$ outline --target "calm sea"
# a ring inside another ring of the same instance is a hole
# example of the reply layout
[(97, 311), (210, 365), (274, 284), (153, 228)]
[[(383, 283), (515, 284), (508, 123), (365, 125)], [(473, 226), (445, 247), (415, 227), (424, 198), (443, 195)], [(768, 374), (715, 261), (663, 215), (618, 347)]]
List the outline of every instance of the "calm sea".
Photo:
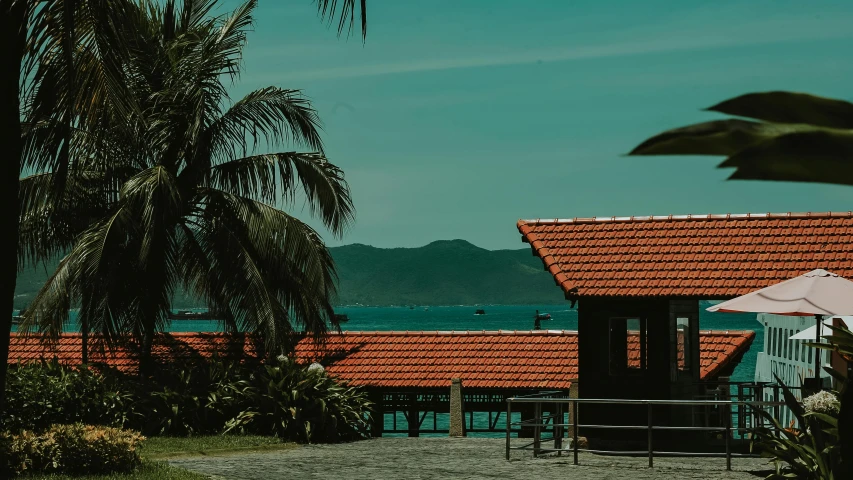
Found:
[[(567, 305), (488, 306), (488, 305), (474, 306), (390, 307), (338, 307), (335, 312), (349, 316), (349, 321), (342, 324), (343, 331), (435, 331), (530, 330), (533, 326), (533, 316), (537, 310), (551, 315), (552, 320), (542, 322), (542, 329), (577, 330), (577, 310), (569, 309)], [(757, 335), (752, 347), (735, 370), (732, 377), (732, 381), (753, 381), (758, 350), (763, 346), (763, 331), (754, 314), (738, 314), (714, 313), (703, 311), (708, 305), (703, 302), (700, 309), (700, 330), (755, 330)], [(219, 322), (207, 320), (174, 320), (171, 325), (170, 331), (180, 332), (203, 331), (220, 331)], [(72, 310), (71, 321), (66, 330), (71, 331), (76, 330), (75, 314)], [(477, 308), (485, 310), (486, 315), (473, 315)]]

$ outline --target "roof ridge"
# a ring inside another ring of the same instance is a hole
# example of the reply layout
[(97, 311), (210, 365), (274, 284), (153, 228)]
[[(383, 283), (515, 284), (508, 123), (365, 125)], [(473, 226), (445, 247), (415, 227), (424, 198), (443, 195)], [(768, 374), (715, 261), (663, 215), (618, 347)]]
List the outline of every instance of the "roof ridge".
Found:
[(800, 219), (823, 218), (853, 218), (853, 211), (839, 212), (829, 211), (825, 212), (793, 212), (781, 213), (701, 214), (630, 216), (592, 217), (554, 218), (520, 219), (518, 225), (526, 225), (530, 224), (539, 225), (606, 223), (618, 223), (680, 220), (739, 220), (762, 219)]
[(435, 336), (447, 336), (451, 335), (462, 336), (489, 335), (513, 335), (517, 336), (526, 335), (544, 335), (548, 334), (557, 335), (572, 335), (577, 334), (577, 330), (561, 330), (556, 329), (552, 330), (436, 330), (414, 331), (346, 331), (338, 333), (331, 333), (330, 336)]

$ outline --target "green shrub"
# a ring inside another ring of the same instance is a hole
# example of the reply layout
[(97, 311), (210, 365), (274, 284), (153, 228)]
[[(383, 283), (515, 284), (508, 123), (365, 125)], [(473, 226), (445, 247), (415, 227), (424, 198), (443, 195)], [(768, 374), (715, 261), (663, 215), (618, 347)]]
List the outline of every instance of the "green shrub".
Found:
[(163, 365), (154, 376), (141, 381), (138, 377), (98, 373), (85, 368), (72, 368), (50, 363), (40, 363), (18, 366), (10, 371), (7, 386), (6, 429), (15, 432), (23, 430), (41, 432), (53, 424), (84, 423), (129, 428), (150, 435), (166, 435), (181, 436), (229, 432), (233, 431), (278, 436), (283, 439), (307, 442), (346, 441), (368, 437), (370, 404), (365, 393), (319, 371), (314, 371), (283, 357), (267, 365), (230, 362), (217, 359), (177, 368)]
[[(838, 429), (837, 410), (829, 409), (828, 413), (813, 410), (807, 411), (777, 376), (777, 381), (782, 387), (785, 402), (796, 418), (800, 429), (786, 428), (780, 424), (778, 420), (764, 410), (757, 410), (773, 428), (761, 427), (756, 429), (756, 445), (762, 454), (773, 459), (776, 471), (766, 478), (773, 479), (792, 478), (822, 480), (834, 479), (834, 471), (840, 463), (840, 449), (838, 443)], [(828, 392), (819, 396), (835, 396)]]
[(361, 439), (369, 436), (370, 420), (370, 403), (362, 390), (352, 387), (325, 374), (323, 370), (312, 371), (281, 356), (274, 364), (262, 366), (249, 376), (248, 387), (242, 390), (244, 410), (228, 422), (226, 431), (271, 435), (304, 442), (331, 442)]
[(237, 415), (240, 409), (241, 392), (246, 383), (241, 379), (251, 374), (248, 367), (235, 362), (212, 359), (212, 360), (179, 370), (171, 369), (161, 369), (156, 376), (150, 380), (147, 388), (148, 394), (145, 400), (137, 406), (141, 417), (149, 419), (141, 428), (151, 434), (165, 434), (177, 436), (221, 432), (225, 427), (226, 421)]
[(85, 423), (120, 427), (130, 422), (137, 396), (120, 377), (113, 375), (107, 376), (85, 367), (70, 368), (53, 361), (10, 366), (6, 381), (6, 404), (2, 416), (5, 429), (13, 432), (23, 430), (43, 431), (51, 425), (61, 423)]
[(0, 451), (2, 455), (1, 471), (7, 476), (29, 473), (61, 473), (70, 474), (93, 473), (126, 472), (137, 468), (141, 463), (138, 447), (145, 438), (136, 432), (114, 428), (79, 424), (71, 425), (54, 425), (41, 434), (37, 434), (31, 431), (23, 431), (14, 435), (0, 434)]
[[(808, 397), (800, 403), (777, 376), (776, 380), (782, 385), (786, 404), (796, 416), (801, 430), (785, 429), (765, 412), (759, 412), (773, 424), (778, 434), (772, 429), (759, 429), (756, 438), (756, 446), (773, 459), (777, 470), (767, 478), (795, 478), (823, 480), (853, 479), (853, 385), (846, 374), (825, 366), (824, 370), (832, 376), (840, 387), (839, 391), (822, 391)], [(833, 335), (824, 336), (829, 343), (806, 343), (811, 347), (832, 351), (848, 362), (853, 362), (853, 332), (843, 326), (830, 326)]]

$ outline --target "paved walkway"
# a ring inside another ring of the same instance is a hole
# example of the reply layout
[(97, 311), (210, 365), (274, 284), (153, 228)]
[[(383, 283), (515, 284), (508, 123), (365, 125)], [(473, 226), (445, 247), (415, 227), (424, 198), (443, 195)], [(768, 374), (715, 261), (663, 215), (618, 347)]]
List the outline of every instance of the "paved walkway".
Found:
[(319, 478), (354, 479), (526, 479), (570, 478), (574, 480), (629, 478), (635, 480), (658, 479), (759, 479), (752, 472), (768, 469), (765, 459), (733, 459), (733, 472), (725, 471), (725, 458), (655, 458), (655, 468), (649, 470), (646, 458), (614, 457), (582, 454), (578, 466), (573, 466), (571, 456), (533, 459), (529, 452), (513, 452), (513, 461), (507, 462), (504, 458), (503, 441), (498, 439), (402, 438), (382, 438), (346, 444), (330, 445), (314, 445), (274, 452), (212, 457), (199, 457), (169, 460), (170, 464), (208, 475), (214, 479), (257, 479), (266, 480)]

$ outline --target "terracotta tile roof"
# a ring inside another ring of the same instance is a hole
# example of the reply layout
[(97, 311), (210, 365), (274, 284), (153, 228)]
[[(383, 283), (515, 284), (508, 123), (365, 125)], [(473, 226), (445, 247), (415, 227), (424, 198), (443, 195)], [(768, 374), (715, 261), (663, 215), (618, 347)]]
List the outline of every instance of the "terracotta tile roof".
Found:
[[(357, 385), (388, 388), (446, 388), (451, 378), (460, 377), (467, 388), (554, 389), (568, 389), (577, 375), (577, 331), (543, 330), (537, 331), (452, 332), (352, 332), (330, 335), (324, 348), (317, 348), (308, 340), (302, 340), (297, 346), (295, 355), (303, 361), (321, 360), (328, 372)], [(161, 362), (178, 363), (208, 357), (216, 353), (222, 356), (241, 354), (253, 357), (258, 353), (250, 337), (210, 333), (175, 333), (157, 336), (153, 353)], [(756, 335), (748, 331), (711, 332), (702, 331), (700, 337), (701, 379), (711, 379), (741, 359)], [(10, 363), (31, 361), (56, 356), (63, 363), (80, 363), (80, 334), (66, 334), (61, 337), (57, 348), (48, 350), (34, 337), (24, 337), (13, 334), (10, 351)], [(93, 362), (102, 362), (122, 370), (132, 370), (136, 364), (135, 356), (127, 349), (121, 348), (108, 355), (92, 353)]]
[(668, 296), (710, 298), (731, 298), (797, 276), (817, 268), (822, 268), (853, 279), (853, 212), (810, 213), (625, 217), (521, 220), (517, 224), (524, 241), (529, 243), (568, 298), (588, 296)]
[[(197, 332), (176, 332), (168, 334), (161, 334), (156, 337), (152, 347), (153, 355), (157, 360), (172, 363), (189, 362), (218, 355), (223, 357), (256, 356), (258, 351), (251, 337), (244, 335), (231, 335), (219, 333)], [(80, 334), (63, 334), (56, 345), (52, 347), (41, 342), (39, 337), (35, 336), (26, 337), (12, 332), (10, 342), (9, 363), (37, 361), (43, 358), (49, 359), (56, 358), (60, 363), (77, 364), (81, 362), (82, 339)], [(112, 351), (91, 346), (89, 353), (89, 363), (106, 365), (121, 371), (131, 371), (137, 369), (138, 361), (134, 346), (128, 345), (117, 345)]]

